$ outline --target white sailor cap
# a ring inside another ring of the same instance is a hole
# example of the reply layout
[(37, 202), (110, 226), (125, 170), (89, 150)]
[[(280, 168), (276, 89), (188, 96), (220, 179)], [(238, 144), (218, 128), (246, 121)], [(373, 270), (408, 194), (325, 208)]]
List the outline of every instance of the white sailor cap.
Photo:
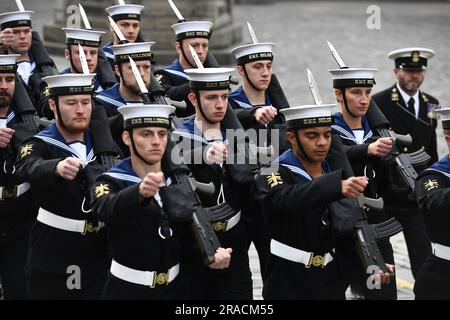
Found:
[(181, 22), (171, 25), (176, 35), (176, 41), (188, 38), (209, 38), (211, 34), (211, 30), (213, 23), (209, 21), (185, 21)]
[(137, 127), (163, 127), (169, 129), (170, 127), (170, 115), (174, 113), (176, 108), (172, 106), (168, 105), (150, 104), (142, 104), (133, 103), (133, 104), (120, 107), (117, 109), (122, 115), (124, 119), (124, 129), (129, 129)]
[(131, 19), (132, 20), (140, 20), (141, 11), (145, 8), (141, 5), (131, 4), (126, 4), (124, 5), (116, 5), (108, 7), (105, 10), (111, 18), (115, 21)]
[(31, 14), (35, 12), (33, 11), (14, 11), (16, 12), (12, 12), (4, 13), (0, 14), (0, 29), (3, 30), (7, 28), (22, 27), (31, 27)]
[(366, 68), (342, 68), (338, 69), (327, 70), (333, 75), (333, 88), (340, 89), (338, 88), (361, 87), (373, 87), (376, 83), (374, 78), (374, 74), (380, 69)]
[(311, 127), (330, 126), (332, 125), (332, 117), (333, 109), (337, 106), (334, 104), (322, 104), (318, 105), (308, 105), (298, 106), (290, 108), (282, 109), (280, 111), (285, 117), (287, 128), (288, 130), (295, 129), (307, 128)]
[(66, 34), (66, 45), (75, 45), (79, 44), (83, 46), (95, 47), (99, 47), (101, 40), (100, 41), (101, 35), (105, 33), (104, 31), (98, 31), (85, 29), (71, 28), (62, 28)]
[(194, 90), (216, 90), (229, 89), (230, 83), (230, 78), (235, 70), (232, 68), (198, 68), (194, 69), (190, 69), (184, 70), (189, 77), (190, 88)]
[(0, 73), (15, 73), (17, 69), (16, 59), (21, 56), (18, 54), (9, 54), (5, 55), (0, 55)]
[(428, 59), (432, 58), (435, 54), (433, 50), (425, 48), (415, 47), (411, 47), (409, 48), (405, 48), (392, 51), (388, 54), (388, 58), (393, 59), (396, 67), (408, 70), (426, 70), (427, 66)]
[(149, 60), (152, 54), (151, 49), (155, 42), (140, 42), (138, 43), (128, 43), (116, 45), (112, 46), (111, 48), (113, 52), (115, 61), (117, 64), (129, 62), (129, 56), (135, 61), (145, 60)]
[(442, 122), (442, 128), (445, 130), (450, 130), (450, 108), (443, 108), (441, 109), (437, 109), (436, 111), (439, 115)]
[(238, 65), (242, 65), (252, 61), (263, 60), (268, 60), (273, 61), (273, 49), (276, 45), (273, 43), (265, 42), (267, 43), (262, 43), (250, 44), (239, 46), (233, 49), (231, 53), (235, 55)]
[(93, 94), (93, 80), (96, 74), (72, 74), (64, 74), (45, 77), (41, 80), (47, 82), (48, 96), (75, 95)]

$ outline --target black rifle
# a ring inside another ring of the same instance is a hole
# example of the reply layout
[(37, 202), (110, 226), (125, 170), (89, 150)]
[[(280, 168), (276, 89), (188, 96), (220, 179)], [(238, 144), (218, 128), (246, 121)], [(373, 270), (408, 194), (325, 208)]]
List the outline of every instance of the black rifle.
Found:
[[(355, 243), (358, 254), (366, 271), (369, 266), (376, 266), (384, 272), (389, 272), (387, 268), (377, 243), (378, 241), (387, 239), (403, 230), (398, 221), (394, 217), (388, 220), (377, 224), (369, 224), (367, 214), (369, 208), (378, 209), (383, 209), (383, 198), (375, 199), (366, 198), (363, 194), (356, 199), (352, 199), (348, 198), (337, 202), (346, 205), (347, 203), (348, 208), (342, 207), (336, 207), (341, 210), (349, 210), (353, 216), (353, 231), (355, 235)], [(333, 170), (342, 169), (347, 177), (354, 176), (353, 170), (343, 148), (339, 137), (333, 134), (332, 141), (332, 146), (327, 158)], [(339, 215), (339, 213), (333, 210), (333, 206), (330, 206), (330, 209)]]
[(40, 74), (40, 78), (54, 75), (58, 74), (58, 71), (53, 60), (50, 57), (39, 35), (36, 31), (32, 31), (32, 38), (31, 53), (34, 61), (35, 61), (37, 69)]
[[(195, 198), (195, 202), (192, 213), (192, 228), (204, 260), (205, 264), (208, 265), (214, 262), (214, 256), (217, 250), (221, 245), (219, 240), (211, 224), (211, 215), (206, 208), (202, 206), (200, 199), (196, 193), (196, 190), (209, 193), (214, 186), (211, 183), (208, 188), (203, 184), (197, 182), (194, 178), (190, 177), (190, 171), (187, 166), (183, 163), (183, 156), (180, 159), (181, 165), (175, 165), (171, 159), (165, 161), (168, 166), (168, 170), (173, 178), (174, 182), (183, 186), (186, 192), (194, 194)], [(152, 76), (151, 82), (154, 89), (151, 93), (140, 93), (144, 102), (149, 104), (153, 103), (169, 105), (164, 96), (164, 91), (159, 85), (156, 79)], [(173, 114), (171, 121), (174, 128), (179, 128), (183, 122)], [(166, 154), (173, 154), (170, 149)], [(173, 146), (173, 144), (168, 144), (168, 147)]]
[(400, 135), (390, 130), (390, 123), (381, 112), (376, 104), (372, 99), (371, 103), (368, 109), (366, 116), (376, 136), (383, 137), (387, 137), (392, 139), (394, 143), (391, 151), (389, 155), (382, 159), (385, 163), (394, 165), (396, 168), (404, 184), (414, 193), (415, 185), (415, 181), (418, 175), (414, 167), (424, 165), (432, 158), (425, 152), (424, 148), (411, 153), (404, 153), (404, 148), (412, 143), (412, 139), (410, 135)]

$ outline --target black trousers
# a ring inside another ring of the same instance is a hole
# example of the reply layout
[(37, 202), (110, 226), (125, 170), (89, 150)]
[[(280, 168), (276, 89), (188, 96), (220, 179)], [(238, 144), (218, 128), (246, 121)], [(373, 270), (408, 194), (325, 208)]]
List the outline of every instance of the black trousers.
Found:
[(28, 251), (28, 236), (24, 234), (24, 236), (10, 240), (3, 241), (0, 237), (0, 274), (3, 291), (4, 300), (24, 300), (28, 298), (27, 291), (25, 271), (25, 267)]
[(268, 234), (267, 230), (265, 226), (261, 208), (259, 204), (256, 200), (252, 200), (244, 204), (242, 208), (242, 220), (246, 230), (247, 240), (247, 251), (253, 241), (259, 259), (261, 276), (263, 281), (263, 283), (267, 276), (267, 270), (268, 258), (270, 254), (270, 238)]
[(79, 290), (76, 288), (70, 289), (67, 283), (69, 275), (54, 275), (39, 271), (39, 270), (31, 269), (27, 270), (28, 282), (28, 288), (29, 298), (33, 300), (97, 300), (102, 298), (102, 293), (104, 288), (106, 277), (106, 271), (101, 274), (95, 274), (81, 277)]
[(414, 288), (415, 300), (450, 300), (450, 261), (442, 259), (430, 254), (425, 261), (416, 278)]
[(385, 209), (388, 217), (394, 216), (401, 223), (407, 247), (413, 276), (416, 278), (422, 265), (429, 254), (431, 254), (431, 243), (425, 227), (421, 210), (418, 208), (401, 209), (389, 207)]

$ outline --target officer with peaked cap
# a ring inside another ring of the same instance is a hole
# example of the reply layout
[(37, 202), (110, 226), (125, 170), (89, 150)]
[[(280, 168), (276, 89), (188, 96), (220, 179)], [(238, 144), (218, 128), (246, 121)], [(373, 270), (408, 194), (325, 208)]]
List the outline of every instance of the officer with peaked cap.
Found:
[[(382, 188), (386, 186), (387, 176), (384, 167), (379, 160), (388, 155), (392, 148), (392, 140), (388, 138), (375, 138), (368, 118), (366, 114), (370, 105), (372, 89), (375, 83), (374, 75), (379, 69), (361, 68), (342, 68), (329, 70), (333, 78), (333, 86), (337, 100), (341, 107), (341, 112), (333, 113), (332, 133), (339, 135), (354, 172), (359, 176), (365, 176), (368, 180), (368, 184), (364, 192), (365, 196), (375, 199), (382, 193)], [(388, 285), (379, 290), (369, 290), (366, 284), (370, 271), (358, 268), (352, 283), (352, 290), (361, 292), (366, 299), (397, 299), (395, 276)], [(393, 249), (388, 239), (377, 242), (385, 261), (390, 264), (394, 265)], [(384, 211), (372, 211), (368, 213), (368, 223), (375, 224), (387, 221)]]
[(415, 193), (417, 202), (423, 213), (424, 220), (431, 242), (432, 250), (422, 265), (419, 272), (416, 276), (414, 288), (415, 299), (419, 299), (446, 300), (450, 299), (450, 237), (448, 232), (450, 225), (450, 219), (448, 213), (450, 206), (450, 108), (436, 110), (441, 116), (444, 138), (448, 148), (448, 153), (440, 160), (427, 169), (420, 173), (416, 180), (416, 186)]
[(263, 168), (256, 179), (258, 195), (271, 239), (269, 261), (263, 295), (264, 299), (345, 299), (345, 292), (349, 283), (342, 269), (345, 263), (338, 240), (331, 223), (334, 213), (328, 205), (345, 198), (355, 198), (363, 192), (368, 182), (363, 176), (346, 178), (342, 169), (332, 171), (330, 165), (326, 159), (332, 142), (331, 131), (333, 104), (321, 104), (295, 107), (281, 110), (286, 118), (288, 137), (292, 147), (286, 151), (267, 168)]
[(89, 127), (92, 110), (91, 98), (93, 90), (92, 81), (96, 74), (66, 74), (43, 78), (48, 85), (50, 109), (54, 112), (55, 121), (45, 129), (23, 143), (17, 158), (16, 171), (30, 183), (35, 201), (40, 208), (30, 234), (30, 250), (27, 263), (29, 295), (31, 299), (97, 299), (101, 297), (109, 261), (106, 235), (100, 224), (90, 210), (89, 191), (96, 176), (105, 170), (93, 146), (93, 141)]
[[(417, 151), (423, 148), (431, 157), (430, 165), (438, 160), (437, 154), (436, 129), (437, 123), (434, 111), (438, 108), (439, 104), (438, 100), (426, 93), (422, 92), (420, 88), (424, 80), (429, 59), (435, 55), (433, 50), (422, 48), (405, 48), (390, 52), (388, 56), (396, 62), (394, 71), (397, 81), (392, 87), (373, 95), (373, 99), (390, 123), (392, 130), (399, 134), (410, 134), (412, 138), (412, 144), (403, 148), (406, 153)], [(384, 196), (387, 216), (395, 216), (402, 224), (411, 264), (412, 272), (414, 276), (418, 273), (423, 262), (431, 250), (428, 236), (425, 229), (422, 216), (415, 201), (408, 196), (409, 189), (402, 187), (401, 181), (396, 181), (391, 187), (391, 191)], [(419, 173), (427, 166), (415, 169)]]
[(34, 105), (38, 104), (41, 96), (40, 89), (40, 85), (42, 77), (52, 75), (57, 73), (55, 65), (53, 61), (49, 56), (47, 51), (43, 45), (39, 35), (36, 31), (32, 31), (31, 18), (33, 11), (14, 11), (0, 14), (0, 42), (3, 46), (5, 53), (18, 54), (21, 56), (17, 59), (18, 66), (17, 71), (23, 81), (28, 94)]
[(185, 101), (187, 105), (186, 111), (177, 112), (177, 116), (184, 117), (191, 115), (195, 113), (195, 108), (189, 101), (188, 96), (190, 91), (189, 84), (189, 78), (185, 70), (197, 67), (192, 57), (189, 48), (189, 44), (193, 47), (202, 63), (206, 67), (217, 67), (211, 63), (206, 63), (209, 49), (209, 39), (211, 35), (211, 29), (214, 23), (207, 21), (182, 21), (172, 25), (176, 37), (176, 41), (175, 45), (178, 58), (164, 69), (157, 70), (154, 74), (158, 80), (163, 86), (169, 98), (178, 101)]
[(245, 228), (242, 222), (241, 203), (242, 199), (240, 191), (242, 187), (250, 188), (254, 175), (247, 165), (225, 160), (233, 154), (237, 158), (233, 150), (228, 150), (227, 145), (232, 141), (229, 141), (222, 123), (226, 115), (227, 110), (230, 79), (233, 69), (229, 68), (205, 68), (203, 69), (188, 69), (190, 92), (188, 98), (196, 110), (195, 117), (184, 122), (181, 133), (188, 143), (185, 147), (194, 150), (201, 145), (200, 159), (190, 159), (189, 167), (193, 175), (199, 182), (208, 183), (213, 182), (216, 191), (212, 195), (200, 193), (199, 196), (204, 207), (209, 207), (212, 214), (212, 225), (222, 245), (232, 251), (231, 262), (228, 269), (220, 270), (212, 270), (204, 266), (201, 258), (194, 245), (191, 233), (186, 233), (186, 248), (183, 252), (182, 262), (189, 284), (189, 299), (252, 299), (252, 284), (247, 246)]
[[(110, 17), (114, 20), (124, 36), (126, 40), (130, 43), (141, 42), (139, 38), (140, 32), (140, 27), (141, 13), (145, 6), (133, 4), (120, 4), (107, 7), (105, 10)], [(121, 44), (118, 38), (113, 31), (113, 41), (106, 44), (101, 48), (105, 54), (113, 69), (114, 69), (115, 61), (114, 53), (111, 46)]]
[(159, 193), (161, 189), (170, 188), (171, 180), (164, 172), (162, 160), (168, 141), (168, 131), (170, 127), (170, 115), (176, 108), (166, 105), (147, 105), (140, 103), (121, 107), (117, 110), (123, 115), (124, 125), (123, 140), (130, 149), (131, 156), (97, 178), (92, 190), (93, 210), (100, 220), (105, 222), (108, 231), (111, 251), (113, 259), (103, 295), (103, 299), (181, 299), (185, 297), (186, 289), (185, 279), (180, 271), (178, 235), (165, 210)]
[(18, 54), (10, 55), (0, 55), (0, 213), (0, 276), (2, 280), (3, 293), (6, 300), (15, 299), (23, 300), (27, 298), (25, 267), (28, 250), (28, 234), (37, 211), (30, 189), (30, 184), (17, 174), (14, 163), (19, 151), (18, 146), (21, 138), (33, 135), (38, 132), (31, 132), (23, 122), (19, 114), (14, 114), (16, 99), (12, 99), (17, 95), (16, 86), (16, 72), (17, 67), (16, 60), (19, 56)]

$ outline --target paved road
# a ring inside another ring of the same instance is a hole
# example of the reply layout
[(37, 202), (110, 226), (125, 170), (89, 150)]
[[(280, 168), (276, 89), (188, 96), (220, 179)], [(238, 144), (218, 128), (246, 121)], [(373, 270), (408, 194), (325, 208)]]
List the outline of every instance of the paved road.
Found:
[[(378, 67), (376, 92), (393, 84), (393, 62), (385, 58), (388, 52), (401, 47), (420, 46), (431, 48), (436, 51), (436, 57), (430, 61), (426, 79), (423, 89), (438, 98), (443, 107), (450, 107), (450, 50), (450, 39), (448, 35), (450, 31), (450, 3), (379, 3), (381, 22), (381, 29), (369, 30), (366, 25), (368, 15), (366, 11), (371, 2), (364, 1), (352, 2), (306, 2), (284, 2), (267, 5), (235, 5), (235, 21), (243, 23), (250, 21), (254, 27), (260, 41), (269, 41), (277, 44), (274, 68), (292, 105), (310, 104), (312, 101), (307, 84), (305, 68), (310, 68), (314, 74), (324, 101), (334, 102), (331, 87), (331, 78), (328, 73), (328, 69), (336, 68), (336, 64), (328, 51), (326, 40), (333, 42), (346, 64), (356, 67)], [(400, 234), (391, 239), (394, 247), (397, 267), (399, 299), (413, 299), (412, 287), (413, 282), (403, 236)], [(35, 29), (41, 30), (43, 24), (51, 20), (54, 14), (47, 8), (61, 8), (62, 0), (24, 1), (26, 8), (37, 11), (33, 24)], [(250, 252), (254, 286), (254, 297), (261, 300), (261, 282), (256, 252), (253, 248)], [(2, 1), (0, 11), (13, 8), (15, 3), (11, 0), (6, 4)], [(444, 154), (446, 150), (441, 138), (438, 142), (440, 155)], [(58, 65), (62, 66), (65, 60), (58, 58)], [(244, 41), (250, 40), (244, 29)], [(349, 292), (348, 299), (353, 298)]]

